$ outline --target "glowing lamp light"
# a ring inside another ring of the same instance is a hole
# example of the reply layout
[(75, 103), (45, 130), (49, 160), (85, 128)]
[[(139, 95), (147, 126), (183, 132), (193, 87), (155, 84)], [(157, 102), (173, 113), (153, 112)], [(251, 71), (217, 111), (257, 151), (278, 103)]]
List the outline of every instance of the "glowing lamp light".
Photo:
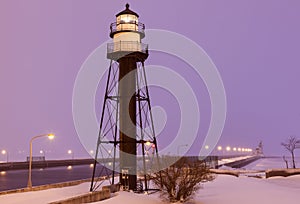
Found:
[(205, 149), (209, 149), (209, 146), (207, 145), (205, 145)]
[(70, 165), (66, 168), (69, 170), (73, 169), (72, 168), (72, 166)]
[(229, 146), (227, 146), (226, 149), (226, 151), (231, 151), (231, 147)]
[(146, 141), (145, 145), (146, 143), (146, 146), (150, 146), (151, 144), (151, 142), (150, 141)]
[(217, 148), (220, 152), (222, 150), (222, 146), (218, 146)]
[(127, 16), (122, 16), (121, 20), (122, 18), (122, 22), (123, 20), (125, 23), (129, 23), (131, 20), (131, 18)]
[(3, 155), (7, 153), (6, 150), (2, 150), (1, 152)]
[(237, 151), (237, 148), (235, 147), (234, 146), (233, 151)]
[(53, 140), (55, 137), (56, 136), (52, 133), (51, 133), (47, 135), (49, 140)]

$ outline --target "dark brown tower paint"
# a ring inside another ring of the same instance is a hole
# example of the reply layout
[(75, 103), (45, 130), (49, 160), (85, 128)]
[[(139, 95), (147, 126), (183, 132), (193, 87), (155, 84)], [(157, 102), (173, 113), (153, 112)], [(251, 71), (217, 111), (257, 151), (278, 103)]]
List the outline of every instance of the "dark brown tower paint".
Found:
[[(137, 151), (136, 142), (136, 60), (138, 60), (134, 57), (126, 56), (118, 59), (119, 65), (119, 104), (120, 110), (119, 108), (120, 125), (119, 123), (120, 131), (120, 169), (128, 169), (129, 173), (128, 179), (129, 189), (136, 189), (136, 184), (137, 178), (136, 173), (136, 167), (137, 163), (136, 158)], [(120, 182), (124, 187), (126, 181), (122, 177), (120, 174)], [(134, 71), (131, 73), (129, 72)]]

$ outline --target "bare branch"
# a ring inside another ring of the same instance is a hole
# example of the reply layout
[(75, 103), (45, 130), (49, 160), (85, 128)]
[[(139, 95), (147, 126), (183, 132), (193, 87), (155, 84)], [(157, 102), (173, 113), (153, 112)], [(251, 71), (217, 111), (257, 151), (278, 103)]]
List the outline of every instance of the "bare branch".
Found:
[[(158, 187), (162, 187), (161, 192), (163, 197), (169, 201), (169, 202), (186, 201), (198, 190), (200, 189), (200, 183), (210, 181), (214, 179), (214, 177), (209, 171), (204, 162), (198, 161), (189, 161), (185, 158), (181, 158), (181, 159), (171, 166), (163, 170), (162, 169), (160, 173), (156, 173), (154, 177), (153, 176), (153, 181)], [(160, 174), (162, 175), (162, 179), (160, 179)]]
[(300, 140), (298, 139), (294, 136), (290, 136), (290, 138), (288, 138), (288, 139), (285, 143), (281, 143), (281, 145), (291, 153), (292, 158), (293, 168), (296, 168), (295, 161), (294, 157), (295, 157), (294, 153), (295, 149), (300, 148)]

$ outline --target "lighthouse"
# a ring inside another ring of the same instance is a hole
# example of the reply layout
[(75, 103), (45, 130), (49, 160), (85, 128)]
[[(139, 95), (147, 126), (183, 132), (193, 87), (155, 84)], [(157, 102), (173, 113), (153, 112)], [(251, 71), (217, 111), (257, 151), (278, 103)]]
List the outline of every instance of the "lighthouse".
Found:
[(137, 183), (137, 175), (141, 175), (145, 183), (143, 186), (144, 190), (148, 190), (148, 184), (151, 161), (155, 158), (159, 158), (152, 116), (150, 100), (144, 63), (148, 56), (148, 45), (143, 43), (142, 40), (145, 36), (145, 25), (139, 21), (139, 15), (135, 12), (131, 10), (129, 4), (126, 4), (125, 9), (117, 14), (115, 22), (111, 23), (109, 36), (112, 38), (112, 42), (107, 44), (107, 58), (110, 62), (100, 123), (99, 135), (98, 137), (94, 168), (91, 187), (91, 191), (95, 190), (96, 165), (99, 163), (105, 167), (112, 170), (112, 175), (108, 175), (114, 185), (115, 181), (116, 172), (120, 174), (119, 179), (121, 186), (128, 190), (136, 190), (141, 187)]

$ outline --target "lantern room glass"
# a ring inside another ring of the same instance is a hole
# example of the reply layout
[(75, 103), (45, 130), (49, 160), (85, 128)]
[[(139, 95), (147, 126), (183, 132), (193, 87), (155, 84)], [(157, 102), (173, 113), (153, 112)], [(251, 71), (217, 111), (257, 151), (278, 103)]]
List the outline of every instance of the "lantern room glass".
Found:
[(130, 14), (122, 14), (124, 15), (119, 15), (117, 18), (117, 26), (116, 30), (118, 31), (127, 30), (137, 31), (138, 29), (138, 20), (137, 16)]

